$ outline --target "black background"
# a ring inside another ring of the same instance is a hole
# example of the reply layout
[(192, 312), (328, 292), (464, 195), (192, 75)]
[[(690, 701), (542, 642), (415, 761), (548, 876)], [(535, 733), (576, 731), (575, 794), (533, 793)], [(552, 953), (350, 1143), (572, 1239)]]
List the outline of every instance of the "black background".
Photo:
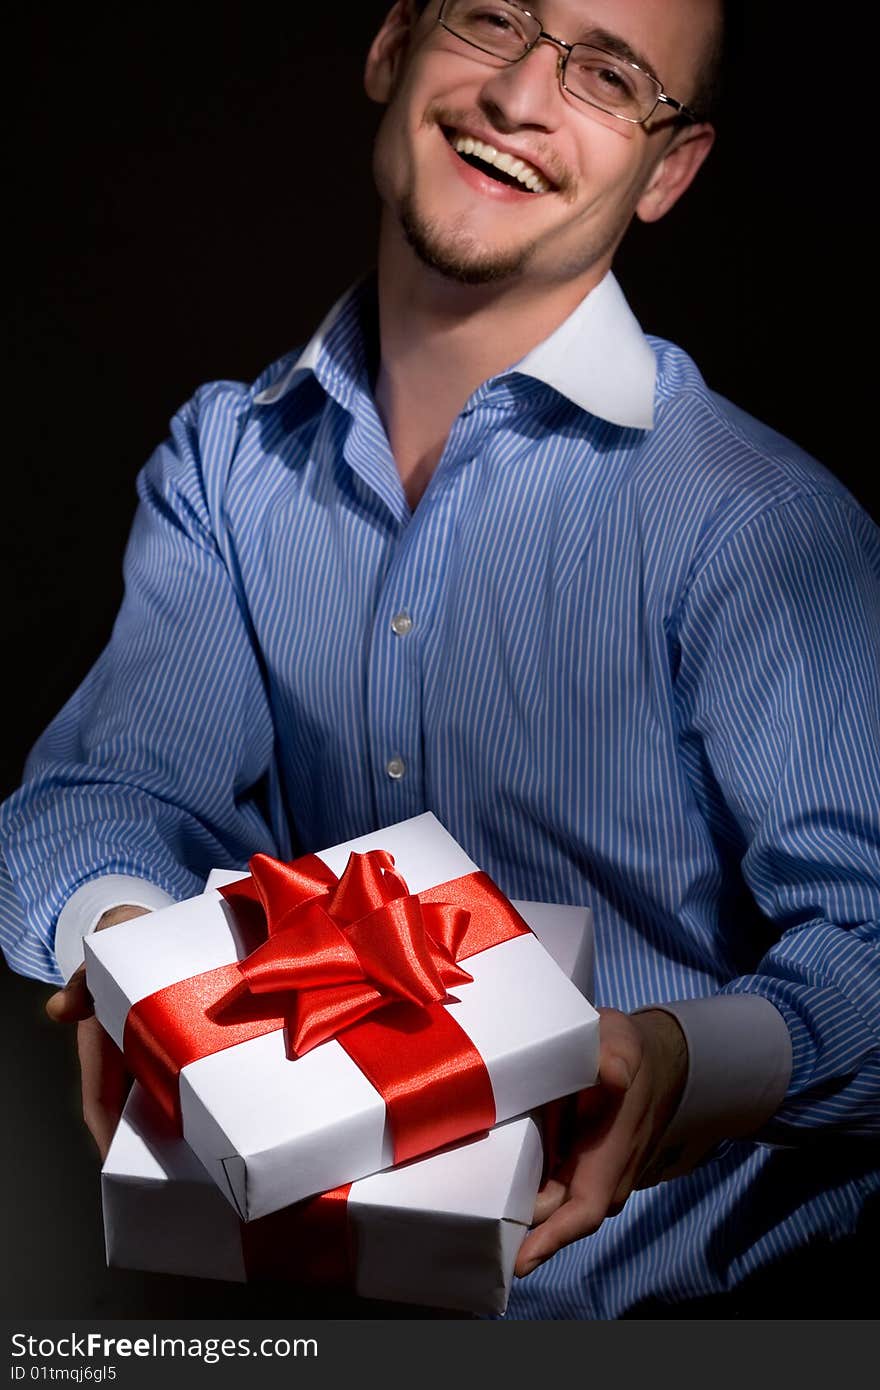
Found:
[[(169, 417), (202, 381), (218, 377), (251, 380), (269, 361), (308, 337), (330, 303), (372, 261), (376, 222), (368, 155), (377, 115), (360, 90), (362, 59), (383, 5), (349, 7), (20, 7), (4, 22), (11, 159), (6, 190), (11, 359), (5, 415), (4, 708), (0, 795), (17, 785), (27, 748), (99, 654), (121, 595), (120, 559), (134, 507), (134, 475), (166, 431)], [(863, 235), (870, 164), (867, 101), (848, 66), (823, 58), (809, 6), (741, 2), (718, 145), (686, 200), (656, 227), (635, 229), (619, 258), (618, 273), (644, 328), (677, 341), (694, 355), (711, 385), (806, 447), (836, 472), (875, 516), (880, 515), (872, 421), (871, 352), (857, 342), (870, 328)], [(11, 1220), (4, 1298), (11, 1311), (49, 1314), (180, 1312), (246, 1307), (247, 1293), (102, 1271), (96, 1169), (77, 1119), (69, 1037), (39, 1021), (45, 986), (3, 978), (10, 1111), (22, 1128), (7, 1146), (4, 1176)]]
[[(373, 1), (346, 9), (282, 7), (70, 8), (17, 10), (6, 62), (19, 93), (11, 103), (11, 225), (20, 242), (11, 271), (13, 373), (6, 414), (5, 638), (17, 677), (8, 682), (0, 793), (17, 784), (25, 751), (98, 654), (121, 596), (120, 557), (134, 506), (134, 475), (166, 431), (169, 418), (201, 382), (217, 377), (252, 380), (267, 363), (308, 337), (334, 297), (372, 263), (376, 217), (368, 159), (377, 113), (361, 92), (362, 58), (382, 6)], [(693, 189), (661, 224), (635, 230), (618, 260), (620, 276), (645, 329), (676, 340), (695, 357), (711, 385), (807, 448), (836, 472), (875, 515), (880, 514), (868, 370), (875, 354), (856, 343), (872, 327), (860, 243), (868, 179), (867, 96), (836, 67), (828, 101), (814, 91), (828, 73), (818, 62), (808, 5), (752, 2), (735, 5), (734, 58), (716, 147)]]

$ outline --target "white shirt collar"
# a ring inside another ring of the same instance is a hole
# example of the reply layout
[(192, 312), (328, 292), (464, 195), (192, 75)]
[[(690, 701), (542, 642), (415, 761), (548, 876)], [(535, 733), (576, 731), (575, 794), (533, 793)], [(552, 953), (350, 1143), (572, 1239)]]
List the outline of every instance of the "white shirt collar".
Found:
[(255, 395), (254, 400), (257, 405), (273, 404), (288, 392), (303, 373), (315, 370), (326, 339), (333, 325), (356, 292), (357, 285), (342, 295), (330, 309), (305, 347), (287, 371), (275, 382)]
[[(656, 358), (626, 300), (615, 276), (610, 271), (551, 335), (522, 358), (512, 369), (546, 383), (583, 409), (597, 417), (628, 428), (649, 429), (653, 428)], [(303, 351), (282, 377), (255, 397), (256, 404), (271, 404), (284, 396), (303, 372), (314, 371), (329, 332), (355, 291), (349, 291), (332, 307)]]
[(655, 355), (630, 308), (614, 275), (610, 271), (551, 335), (524, 356), (514, 369), (546, 383), (589, 413), (615, 424), (631, 428), (652, 429), (654, 421), (654, 400), (657, 365)]

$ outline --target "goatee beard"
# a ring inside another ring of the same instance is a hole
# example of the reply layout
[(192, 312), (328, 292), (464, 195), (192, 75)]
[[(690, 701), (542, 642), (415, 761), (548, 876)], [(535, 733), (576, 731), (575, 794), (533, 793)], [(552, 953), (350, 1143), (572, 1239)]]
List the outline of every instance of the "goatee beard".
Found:
[(400, 224), (407, 242), (422, 262), (426, 266), (458, 284), (472, 286), (486, 285), (519, 276), (530, 257), (533, 248), (531, 243), (505, 254), (482, 248), (466, 233), (441, 233), (436, 224), (420, 218), (415, 208), (413, 198), (408, 194), (400, 208)]

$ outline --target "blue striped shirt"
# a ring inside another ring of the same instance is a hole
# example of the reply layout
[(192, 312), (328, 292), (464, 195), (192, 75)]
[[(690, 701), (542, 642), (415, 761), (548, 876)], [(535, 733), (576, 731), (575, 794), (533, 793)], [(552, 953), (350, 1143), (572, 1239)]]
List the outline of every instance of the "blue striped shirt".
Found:
[[(58, 981), (52, 938), (58, 913), (81, 886), (109, 873), (146, 879), (177, 899), (198, 892), (211, 866), (240, 866), (258, 849), (290, 857), (431, 810), (511, 897), (590, 904), (597, 918), (596, 1000), (628, 1010), (653, 1001), (745, 994), (769, 1000), (788, 1025), (794, 1057), (787, 1095), (757, 1143), (733, 1142), (689, 1175), (634, 1195), (622, 1213), (515, 1287), (513, 1316), (611, 1317), (652, 1298), (670, 1301), (721, 1291), (792, 1247), (852, 1231), (864, 1196), (880, 1186), (867, 1135), (877, 1133), (880, 1084), (880, 534), (844, 488), (807, 455), (708, 390), (690, 358), (669, 343), (649, 338), (654, 399), (639, 424), (586, 403), (570, 382), (577, 340), (557, 375), (525, 362), (479, 386), (454, 424), (429, 489), (411, 514), (371, 394), (372, 289), (368, 283), (349, 296), (305, 356), (276, 363), (251, 387), (215, 382), (185, 406), (139, 479), (140, 503), (126, 557), (126, 595), (107, 650), (31, 753), (23, 786), (0, 812), (0, 938), (9, 963), (27, 975)], [(801, 1141), (837, 1135), (833, 1162), (826, 1147)]]

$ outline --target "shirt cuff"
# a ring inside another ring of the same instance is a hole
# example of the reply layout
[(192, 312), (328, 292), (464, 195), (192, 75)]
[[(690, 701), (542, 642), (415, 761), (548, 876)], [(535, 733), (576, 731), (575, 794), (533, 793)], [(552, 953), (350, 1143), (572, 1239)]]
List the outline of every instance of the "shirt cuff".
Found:
[(84, 960), (83, 937), (94, 931), (102, 915), (111, 908), (129, 905), (155, 910), (171, 905), (175, 900), (163, 890), (143, 879), (125, 875), (108, 874), (88, 881), (76, 890), (67, 901), (58, 916), (55, 937), (55, 956), (61, 974), (66, 984)]
[(783, 1101), (792, 1073), (792, 1046), (789, 1030), (780, 1012), (763, 996), (751, 994), (721, 994), (710, 997), (649, 1005), (635, 1013), (657, 1008), (677, 1019), (688, 1046), (688, 1073), (681, 1099), (651, 1161), (639, 1181), (639, 1186), (689, 1173), (719, 1142), (751, 1135), (770, 1119)]

